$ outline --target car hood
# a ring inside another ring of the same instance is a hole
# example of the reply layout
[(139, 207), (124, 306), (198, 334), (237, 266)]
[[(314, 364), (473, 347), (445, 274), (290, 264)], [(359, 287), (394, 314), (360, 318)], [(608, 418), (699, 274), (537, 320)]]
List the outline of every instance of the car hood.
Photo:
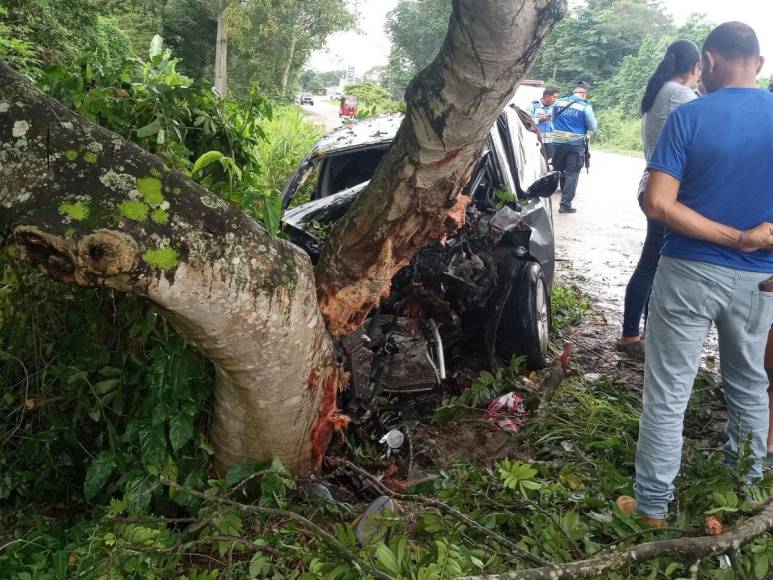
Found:
[(321, 156), (354, 148), (377, 145), (392, 142), (405, 116), (401, 114), (390, 114), (368, 118), (358, 122), (347, 124), (320, 139), (315, 146), (310, 156)]

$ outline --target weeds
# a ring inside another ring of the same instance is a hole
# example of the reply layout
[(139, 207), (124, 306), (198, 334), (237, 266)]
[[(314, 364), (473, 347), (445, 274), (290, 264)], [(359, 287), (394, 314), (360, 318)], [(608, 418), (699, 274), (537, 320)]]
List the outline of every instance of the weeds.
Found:
[(575, 284), (566, 284), (557, 281), (554, 284), (551, 296), (551, 304), (552, 318), (551, 322), (553, 331), (560, 331), (572, 326), (578, 325), (589, 312), (591, 307), (588, 299)]

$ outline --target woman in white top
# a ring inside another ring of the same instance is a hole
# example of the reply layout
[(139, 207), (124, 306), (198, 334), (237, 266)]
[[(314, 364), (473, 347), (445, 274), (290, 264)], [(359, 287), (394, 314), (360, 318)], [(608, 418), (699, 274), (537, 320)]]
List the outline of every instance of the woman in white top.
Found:
[[(676, 107), (698, 97), (691, 87), (695, 85), (700, 75), (700, 51), (694, 43), (688, 40), (678, 40), (669, 45), (664, 57), (649, 80), (641, 106), (642, 120), (642, 133), (645, 159), (648, 164), (654, 151), (657, 140), (669, 115)], [(637, 358), (644, 358), (644, 345), (640, 333), (640, 324), (646, 310), (663, 243), (665, 226), (657, 221), (648, 220), (646, 237), (639, 261), (627, 287), (626, 293), (622, 336), (617, 345), (617, 350)], [(648, 174), (645, 170), (639, 189), (639, 203), (646, 185)]]

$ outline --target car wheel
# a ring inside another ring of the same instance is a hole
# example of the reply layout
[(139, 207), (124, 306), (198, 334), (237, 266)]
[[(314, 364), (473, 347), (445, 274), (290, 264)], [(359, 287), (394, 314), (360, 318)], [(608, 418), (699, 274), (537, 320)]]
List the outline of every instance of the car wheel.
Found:
[(496, 348), (499, 355), (508, 360), (514, 354), (525, 356), (527, 365), (530, 369), (541, 369), (547, 365), (548, 345), (550, 325), (550, 302), (546, 280), (541, 267), (536, 263), (527, 263), (520, 273), (503, 308), (496, 340)]

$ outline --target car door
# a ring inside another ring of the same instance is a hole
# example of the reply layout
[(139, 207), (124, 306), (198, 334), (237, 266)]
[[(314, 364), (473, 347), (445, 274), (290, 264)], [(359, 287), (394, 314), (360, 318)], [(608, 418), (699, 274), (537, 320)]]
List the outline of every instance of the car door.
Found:
[[(502, 169), (508, 176), (508, 191), (512, 186), (512, 191), (520, 200), (525, 200), (525, 193), (532, 184), (548, 172), (548, 167), (542, 151), (542, 146), (538, 136), (525, 125), (514, 108), (507, 107), (491, 130), (493, 147), (499, 150), (495, 156)], [(552, 214), (552, 202), (550, 198), (537, 197), (527, 201), (521, 211), (524, 221), (531, 227), (530, 254), (541, 264), (549, 287), (552, 287), (555, 270), (555, 244)]]

